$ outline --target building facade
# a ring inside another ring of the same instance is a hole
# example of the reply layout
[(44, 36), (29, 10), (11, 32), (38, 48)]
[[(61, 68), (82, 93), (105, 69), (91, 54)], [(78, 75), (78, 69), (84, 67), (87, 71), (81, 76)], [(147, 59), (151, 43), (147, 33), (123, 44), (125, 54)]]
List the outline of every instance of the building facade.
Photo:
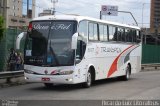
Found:
[(52, 15), (52, 10), (43, 10), (43, 12), (41, 14), (40, 12), (38, 16), (40, 17), (43, 16)]
[[(2, 15), (3, 16), (5, 20), (5, 24), (6, 28), (20, 28), (20, 29), (24, 26), (28, 26), (28, 22), (33, 18), (35, 17), (35, 0), (0, 0), (0, 7), (1, 7), (0, 11), (0, 15)], [(29, 8), (25, 9), (24, 6), (30, 7), (28, 6), (30, 5), (32, 6), (29, 6), (33, 8)], [(26, 13), (28, 14), (24, 15), (23, 11), (27, 11)], [(31, 4), (28, 2), (32, 2)]]
[(160, 0), (151, 0), (151, 12), (150, 23), (151, 33), (158, 33), (156, 34), (160, 33)]

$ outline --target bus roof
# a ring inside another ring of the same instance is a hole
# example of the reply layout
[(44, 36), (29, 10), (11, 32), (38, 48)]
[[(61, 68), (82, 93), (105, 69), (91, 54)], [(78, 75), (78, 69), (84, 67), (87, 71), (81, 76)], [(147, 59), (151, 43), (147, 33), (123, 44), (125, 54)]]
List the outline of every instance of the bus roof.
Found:
[(49, 16), (44, 16), (36, 18), (33, 19), (33, 21), (48, 20), (75, 20), (79, 22), (82, 20), (96, 21), (96, 22), (108, 24), (118, 26), (130, 28), (141, 30), (140, 29), (138, 26), (133, 26), (125, 24), (123, 24), (115, 22), (104, 20), (102, 20), (98, 19), (85, 16), (73, 15), (51, 15)]

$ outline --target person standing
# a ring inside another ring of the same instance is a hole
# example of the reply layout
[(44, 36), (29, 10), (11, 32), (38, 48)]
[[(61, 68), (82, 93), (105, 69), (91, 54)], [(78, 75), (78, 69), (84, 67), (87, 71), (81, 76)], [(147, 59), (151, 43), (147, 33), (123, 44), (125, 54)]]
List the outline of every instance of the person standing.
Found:
[(9, 69), (7, 70), (12, 71), (16, 71), (16, 62), (17, 54), (13, 48), (11, 48), (10, 51), (9, 60), (8, 58), (8, 63)]
[(22, 70), (23, 64), (23, 60), (22, 56), (20, 52), (17, 53), (16, 64), (16, 69), (18, 70)]

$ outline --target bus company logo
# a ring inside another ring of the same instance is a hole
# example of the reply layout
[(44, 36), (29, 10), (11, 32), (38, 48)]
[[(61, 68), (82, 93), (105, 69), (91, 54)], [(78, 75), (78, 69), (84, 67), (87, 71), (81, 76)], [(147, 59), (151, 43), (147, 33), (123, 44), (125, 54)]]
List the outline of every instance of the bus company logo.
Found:
[(51, 29), (58, 30), (69, 30), (71, 26), (71, 24), (53, 24), (55, 25), (51, 26)]
[(46, 69), (44, 72), (47, 76), (48, 72)]

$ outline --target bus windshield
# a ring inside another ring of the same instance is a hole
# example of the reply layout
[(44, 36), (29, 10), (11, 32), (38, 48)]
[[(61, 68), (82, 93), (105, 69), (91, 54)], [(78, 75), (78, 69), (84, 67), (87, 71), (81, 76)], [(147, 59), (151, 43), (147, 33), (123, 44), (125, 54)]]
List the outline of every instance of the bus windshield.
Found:
[(71, 44), (72, 36), (76, 31), (76, 22), (74, 21), (33, 21), (35, 22), (31, 22), (28, 29), (28, 34), (25, 46), (25, 54), (24, 56), (25, 64), (31, 65), (42, 66), (66, 66), (73, 65), (74, 63), (74, 54), (75, 56), (74, 50), (71, 49)]

